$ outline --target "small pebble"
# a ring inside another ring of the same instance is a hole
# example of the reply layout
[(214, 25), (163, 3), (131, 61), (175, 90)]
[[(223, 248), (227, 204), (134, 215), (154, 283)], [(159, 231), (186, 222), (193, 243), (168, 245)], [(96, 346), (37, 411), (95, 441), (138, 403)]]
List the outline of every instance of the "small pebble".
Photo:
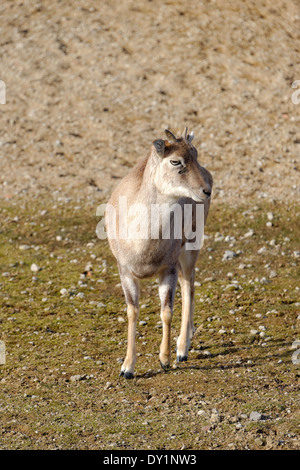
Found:
[(21, 245), (20, 244), (19, 249), (23, 251), (30, 249), (30, 246), (25, 244)]
[(219, 423), (221, 420), (220, 416), (219, 416), (218, 412), (213, 412), (210, 418), (210, 422), (213, 424)]
[(224, 253), (223, 258), (223, 260), (230, 260), (237, 256), (237, 252), (236, 254), (235, 252), (230, 250), (226, 250)]
[(250, 414), (250, 420), (253, 421), (258, 421), (262, 419), (262, 414), (258, 412), (254, 411), (253, 410)]
[(87, 377), (85, 375), (81, 375), (77, 374), (78, 375), (74, 375), (70, 377), (70, 382), (76, 382), (82, 380), (83, 380)]
[(37, 264), (33, 263), (32, 265), (31, 263), (31, 271), (33, 272), (37, 272), (41, 269)]
[(246, 238), (250, 237), (254, 235), (254, 231), (253, 229), (249, 229), (248, 231), (244, 236), (244, 238)]

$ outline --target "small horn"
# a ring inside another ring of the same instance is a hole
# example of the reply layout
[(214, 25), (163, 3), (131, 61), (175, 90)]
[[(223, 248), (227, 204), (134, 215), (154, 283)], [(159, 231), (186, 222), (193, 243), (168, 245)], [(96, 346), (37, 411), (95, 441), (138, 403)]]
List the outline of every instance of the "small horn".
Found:
[(192, 131), (187, 137), (188, 142), (190, 142), (191, 143), (194, 138), (194, 132)]
[(188, 137), (187, 130), (188, 132), (188, 127), (185, 127), (184, 131), (183, 131), (182, 136), (186, 141)]
[(178, 140), (177, 139), (173, 133), (167, 129), (166, 128), (165, 133), (169, 142), (170, 143), (174, 143)]
[(182, 134), (182, 137), (190, 143), (190, 141), (191, 143), (194, 137), (194, 132), (192, 131), (189, 135), (188, 132), (188, 127), (185, 127), (185, 128)]

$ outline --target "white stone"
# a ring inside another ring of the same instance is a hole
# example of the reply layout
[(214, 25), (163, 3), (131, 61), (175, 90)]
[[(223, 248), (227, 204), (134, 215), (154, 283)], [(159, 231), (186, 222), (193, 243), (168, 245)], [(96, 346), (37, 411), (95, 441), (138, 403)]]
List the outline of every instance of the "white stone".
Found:
[(262, 417), (261, 413), (254, 411), (253, 410), (250, 414), (250, 420), (253, 421), (258, 421), (262, 419)]
[(33, 263), (31, 266), (31, 271), (34, 272), (38, 272), (40, 269), (37, 264)]

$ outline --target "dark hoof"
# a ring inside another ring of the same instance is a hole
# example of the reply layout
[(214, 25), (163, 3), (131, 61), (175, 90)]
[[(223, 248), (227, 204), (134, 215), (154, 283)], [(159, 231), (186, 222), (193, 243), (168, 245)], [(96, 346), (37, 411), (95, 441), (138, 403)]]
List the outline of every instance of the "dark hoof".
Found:
[(165, 364), (167, 365), (163, 364), (160, 360), (160, 364), (162, 368), (164, 371), (165, 372), (167, 372), (169, 370), (170, 366), (170, 364)]
[(125, 377), (123, 378), (129, 379), (133, 379), (134, 375), (133, 373), (124, 371), (121, 371), (119, 375), (120, 377), (123, 376)]
[(180, 355), (176, 357), (177, 361), (178, 362), (182, 362), (187, 361), (187, 356), (182, 356)]

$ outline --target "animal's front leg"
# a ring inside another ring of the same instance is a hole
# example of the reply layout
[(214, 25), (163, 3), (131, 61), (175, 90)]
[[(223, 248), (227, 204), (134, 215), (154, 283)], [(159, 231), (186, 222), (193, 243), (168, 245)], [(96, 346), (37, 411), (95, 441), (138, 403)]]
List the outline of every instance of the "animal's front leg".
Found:
[(177, 340), (177, 361), (179, 362), (186, 361), (188, 356), (188, 352), (193, 334), (194, 327), (193, 326), (193, 314), (192, 295), (192, 291), (193, 287), (191, 281), (184, 279), (181, 274), (179, 277), (180, 281), (182, 296), (182, 318), (181, 325), (180, 334)]
[(171, 348), (171, 324), (173, 313), (173, 309), (174, 299), (177, 281), (177, 272), (176, 267), (168, 270), (164, 271), (160, 278), (159, 290), (159, 294), (161, 303), (161, 317), (163, 324), (163, 336), (159, 356), (161, 365), (163, 369), (167, 369), (170, 364)]
[(122, 375), (126, 378), (129, 379), (133, 378), (134, 374), (134, 369), (136, 361), (136, 327), (139, 310), (136, 306), (129, 304), (127, 307), (128, 329), (128, 337), (127, 352), (126, 357), (122, 365), (120, 375)]
[(180, 255), (179, 281), (181, 286), (182, 302), (182, 317), (180, 333), (177, 342), (177, 361), (180, 362), (187, 360), (190, 344), (194, 331), (193, 319), (194, 301), (194, 283), (195, 265), (199, 251), (189, 251), (183, 248)]
[(120, 270), (120, 274), (122, 285), (125, 295), (127, 306), (128, 330), (128, 336), (127, 351), (126, 356), (121, 368), (121, 375), (128, 379), (133, 378), (134, 374), (134, 369), (136, 361), (136, 329), (137, 321), (139, 313), (139, 285), (137, 280), (133, 276), (121, 269)]

